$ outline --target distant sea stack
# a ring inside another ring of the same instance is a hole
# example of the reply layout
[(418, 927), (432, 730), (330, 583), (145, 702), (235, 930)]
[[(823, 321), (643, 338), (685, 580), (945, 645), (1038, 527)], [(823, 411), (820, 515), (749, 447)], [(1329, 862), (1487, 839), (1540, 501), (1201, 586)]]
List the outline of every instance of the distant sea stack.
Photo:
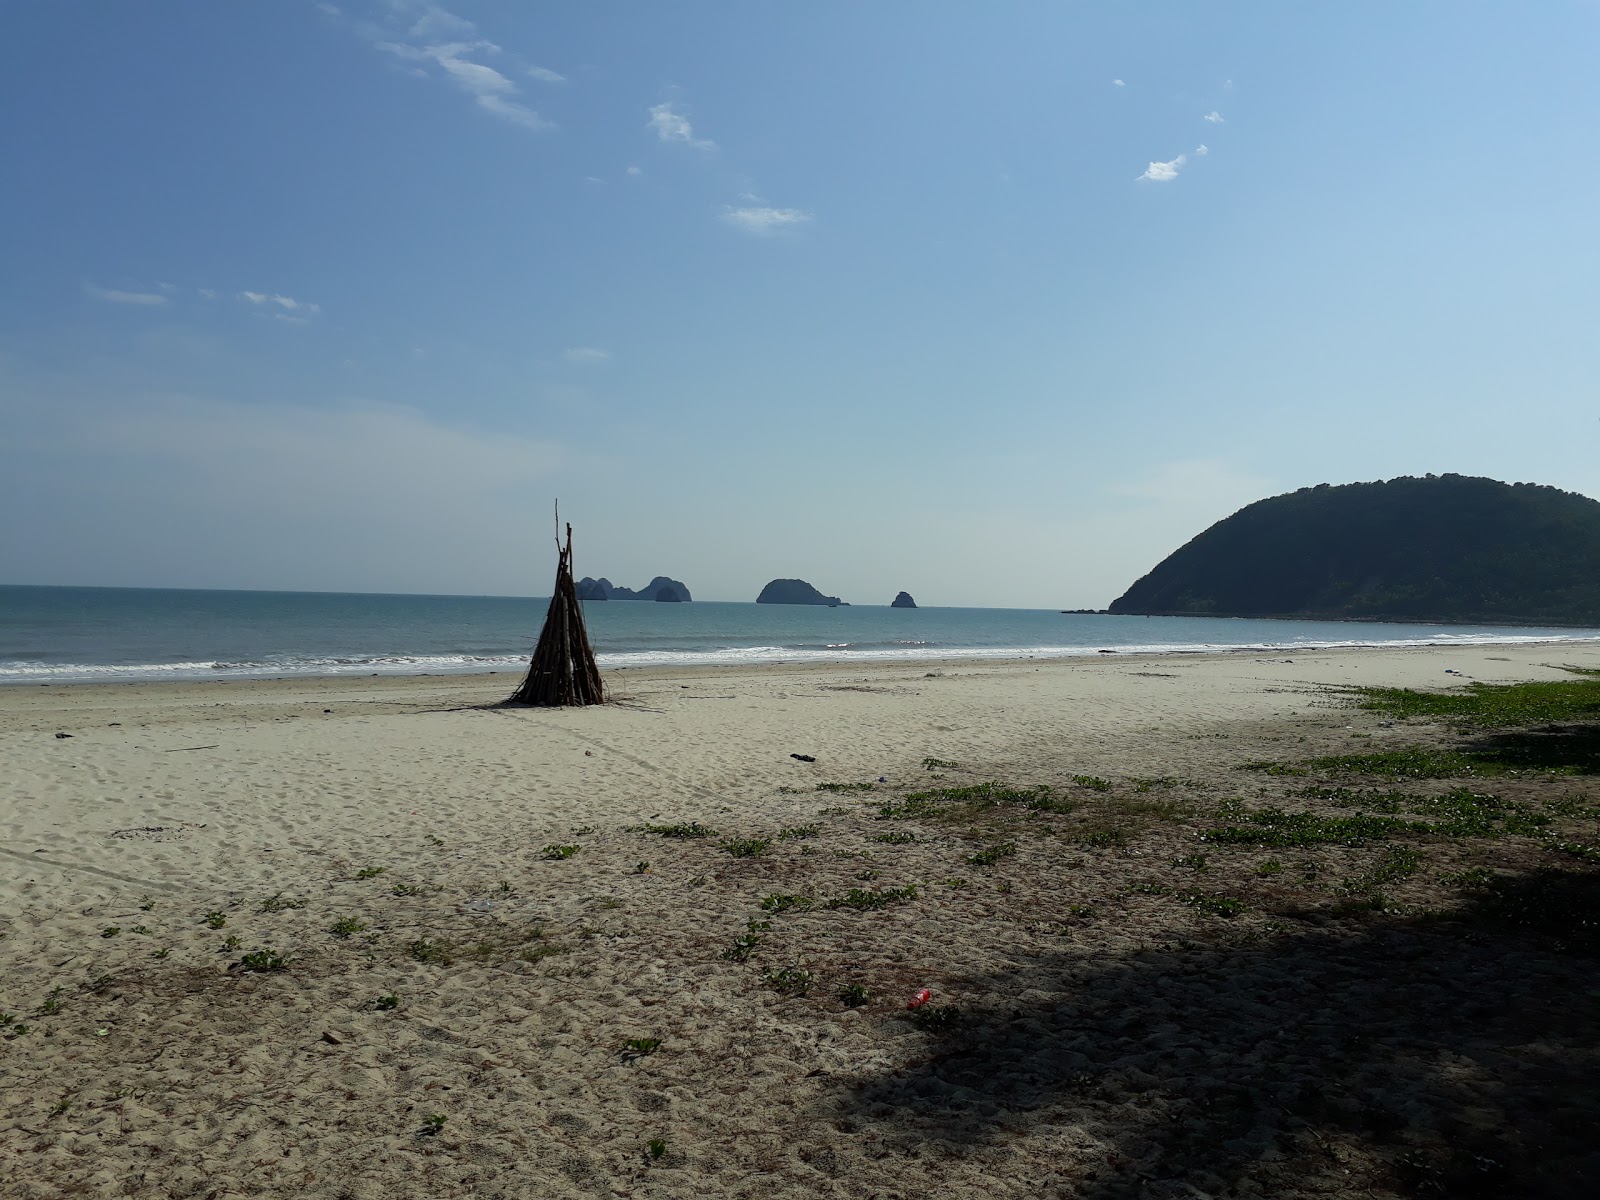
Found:
[(1209, 528), (1165, 559), (1110, 605), (1110, 613), (1412, 621), (1600, 625), (1600, 501), (1551, 487), (1448, 474), (1333, 486), (1325, 484), (1256, 502)]
[(909, 593), (900, 590), (889, 607), (896, 608), (909, 608), (913, 609), (917, 607), (916, 603)]
[(575, 585), (579, 600), (642, 600), (666, 602), (691, 602), (692, 597), (684, 584), (664, 576), (657, 576), (643, 588), (637, 591), (611, 584), (609, 580), (603, 577), (597, 580), (586, 576)]
[(845, 604), (838, 597), (824, 595), (807, 582), (796, 579), (773, 579), (761, 591), (755, 603), (764, 604), (806, 604), (839, 606)]

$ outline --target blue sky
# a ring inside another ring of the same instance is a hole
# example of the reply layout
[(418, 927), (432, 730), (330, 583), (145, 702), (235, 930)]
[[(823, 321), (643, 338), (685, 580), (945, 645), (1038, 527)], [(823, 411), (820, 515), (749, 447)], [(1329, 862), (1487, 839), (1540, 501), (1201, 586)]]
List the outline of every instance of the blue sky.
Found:
[(1600, 497), (1600, 254), (1597, 233), (1600, 8), (1593, 4), (750, 4), (53, 2), (10, 7), (1, 55), (0, 498), (0, 582), (525, 594), (548, 587), (552, 497), (579, 529), (579, 570), (630, 585), (670, 573), (706, 599), (749, 599), (772, 576), (799, 576), (857, 603), (885, 603), (903, 587), (925, 604), (1098, 607), (1201, 528), (1257, 498), (1309, 484), (1450, 471), (1553, 484)]

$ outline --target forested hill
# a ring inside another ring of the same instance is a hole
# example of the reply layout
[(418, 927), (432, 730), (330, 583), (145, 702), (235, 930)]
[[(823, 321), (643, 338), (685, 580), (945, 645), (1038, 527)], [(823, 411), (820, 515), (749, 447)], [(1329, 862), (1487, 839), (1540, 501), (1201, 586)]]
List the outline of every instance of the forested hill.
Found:
[(1448, 474), (1333, 486), (1324, 484), (1256, 502), (1209, 528), (1165, 559), (1109, 607), (1112, 613), (1574, 624), (1600, 626), (1600, 501), (1551, 487)]

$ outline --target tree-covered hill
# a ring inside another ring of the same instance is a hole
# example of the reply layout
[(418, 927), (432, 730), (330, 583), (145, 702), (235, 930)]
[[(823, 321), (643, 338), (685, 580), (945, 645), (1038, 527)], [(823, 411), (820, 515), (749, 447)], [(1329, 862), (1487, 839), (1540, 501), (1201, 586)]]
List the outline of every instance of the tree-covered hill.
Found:
[(1209, 528), (1165, 559), (1109, 607), (1112, 613), (1574, 624), (1600, 626), (1600, 501), (1551, 487), (1448, 474), (1333, 486), (1325, 484), (1256, 502)]

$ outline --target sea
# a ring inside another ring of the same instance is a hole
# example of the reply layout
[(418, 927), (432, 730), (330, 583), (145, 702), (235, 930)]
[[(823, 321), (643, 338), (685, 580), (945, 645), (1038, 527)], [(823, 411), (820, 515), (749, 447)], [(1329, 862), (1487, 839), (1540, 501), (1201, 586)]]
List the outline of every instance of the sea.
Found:
[[(539, 633), (548, 598), (18, 586), (0, 586), (0, 685), (307, 676), (404, 675), (514, 671), (525, 665)], [(1101, 652), (1285, 652), (1361, 646), (1477, 645), (1600, 638), (1600, 630), (1075, 614), (1031, 609), (857, 606), (759, 605), (753, 603), (604, 601), (585, 603), (586, 622), (599, 663), (609, 669), (683, 665), (1074, 657)]]

